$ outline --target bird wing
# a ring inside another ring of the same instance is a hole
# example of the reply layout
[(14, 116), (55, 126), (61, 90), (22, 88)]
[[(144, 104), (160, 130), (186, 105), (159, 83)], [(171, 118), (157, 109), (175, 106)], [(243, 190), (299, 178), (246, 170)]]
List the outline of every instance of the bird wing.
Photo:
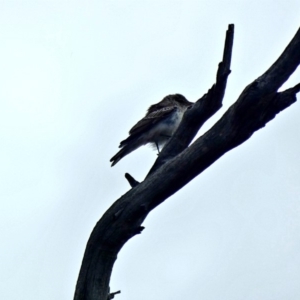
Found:
[(142, 119), (136, 124), (132, 127), (128, 134), (133, 135), (138, 134), (141, 132), (145, 132), (155, 124), (164, 119), (172, 113), (177, 108), (174, 106), (166, 106), (166, 107), (150, 112)]

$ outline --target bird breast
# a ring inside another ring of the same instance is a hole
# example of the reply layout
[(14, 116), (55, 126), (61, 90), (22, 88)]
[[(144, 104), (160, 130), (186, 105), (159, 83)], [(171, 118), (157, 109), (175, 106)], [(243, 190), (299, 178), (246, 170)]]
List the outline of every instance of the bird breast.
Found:
[(159, 122), (149, 133), (150, 142), (157, 143), (161, 145), (165, 144), (174, 133), (178, 127), (182, 119), (184, 111), (177, 109), (174, 113), (170, 114), (167, 118)]

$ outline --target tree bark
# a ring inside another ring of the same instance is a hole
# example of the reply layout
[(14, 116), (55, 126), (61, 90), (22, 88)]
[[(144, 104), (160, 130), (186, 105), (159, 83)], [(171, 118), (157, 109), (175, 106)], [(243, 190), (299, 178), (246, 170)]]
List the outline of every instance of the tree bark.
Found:
[(109, 300), (109, 283), (112, 269), (118, 253), (126, 242), (144, 229), (141, 225), (149, 212), (201, 173), (223, 155), (251, 137), (253, 133), (263, 127), (280, 112), (296, 101), (296, 95), (300, 90), (300, 84), (283, 92), (276, 92), (281, 86), (297, 68), (300, 63), (300, 28), (279, 58), (266, 72), (246, 87), (238, 99), (225, 113), (213, 127), (189, 146), (190, 143), (204, 122), (214, 114), (221, 106), (230, 69), (233, 37), (233, 25), (229, 25), (226, 38), (223, 59), (219, 66), (216, 83), (212, 88), (187, 111), (177, 131), (164, 148), (144, 181), (139, 183), (128, 174), (126, 175), (133, 188), (115, 202), (104, 214), (94, 228), (88, 241), (77, 283), (74, 300)]

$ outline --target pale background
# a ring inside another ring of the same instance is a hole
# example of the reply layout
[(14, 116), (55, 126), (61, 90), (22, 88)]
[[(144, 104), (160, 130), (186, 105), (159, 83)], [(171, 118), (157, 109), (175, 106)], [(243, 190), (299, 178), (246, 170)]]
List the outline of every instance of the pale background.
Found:
[[(160, 101), (166, 94), (181, 93), (193, 102), (203, 95), (214, 82), (218, 63), (221, 59), (227, 25), (234, 22), (236, 29), (232, 65), (223, 107), (199, 134), (208, 129), (238, 97), (244, 87), (265, 71), (276, 59), (300, 26), (300, 0), (258, 1), (198, 1), (194, 0), (158, 1), (125, 0), (121, 1), (19, 1), (1, 0), (0, 5), (0, 139), (0, 207), (1, 252), (0, 281), (1, 299), (57, 300), (72, 299), (85, 246), (92, 228), (107, 208), (130, 188), (123, 176), (127, 171), (138, 180), (143, 179), (156, 157), (156, 153), (147, 147), (139, 149), (111, 168), (108, 160), (117, 152), (119, 142), (126, 137), (129, 130), (145, 113), (150, 104)], [(120, 253), (113, 272), (111, 290), (123, 290), (117, 299), (146, 300), (154, 299), (257, 300), (300, 300), (300, 167), (299, 152), (300, 108), (297, 102), (281, 114), (244, 144), (227, 154), (187, 186), (152, 212), (146, 220), (144, 232), (127, 243)], [(300, 82), (299, 69), (284, 87), (290, 87)]]

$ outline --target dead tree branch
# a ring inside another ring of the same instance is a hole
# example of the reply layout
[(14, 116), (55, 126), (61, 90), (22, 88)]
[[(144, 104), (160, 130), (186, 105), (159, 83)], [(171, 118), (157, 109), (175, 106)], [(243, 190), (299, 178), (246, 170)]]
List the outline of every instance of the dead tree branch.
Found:
[(162, 150), (156, 161), (147, 176), (151, 174), (169, 160), (175, 157), (185, 149), (186, 149), (205, 122), (217, 112), (222, 107), (222, 103), (225, 92), (228, 77), (230, 73), (230, 68), (234, 35), (234, 25), (230, 24), (226, 33), (226, 36), (222, 62), (220, 62), (217, 71), (216, 82), (203, 97), (200, 98), (191, 108), (187, 110), (179, 127), (170, 140)]
[[(283, 84), (296, 69), (300, 62), (300, 29), (279, 58), (263, 75), (247, 86), (238, 99), (212, 128), (188, 147), (189, 141), (179, 147), (179, 154), (165, 161), (142, 182), (137, 184), (133, 181), (134, 187), (119, 199), (106, 211), (93, 230), (87, 244), (76, 288), (74, 300), (106, 300), (109, 293), (109, 283), (112, 269), (118, 253), (126, 242), (144, 229), (141, 225), (149, 212), (201, 173), (223, 155), (251, 137), (253, 133), (263, 127), (279, 113), (296, 101), (296, 95), (300, 89), (300, 84), (283, 92), (278, 92), (279, 87)], [(185, 133), (189, 130), (197, 132), (204, 118), (197, 115), (182, 123), (177, 133), (179, 141), (184, 140)], [(230, 58), (226, 57), (222, 61), (227, 61), (227, 66), (223, 66), (224, 71), (220, 71), (219, 82), (224, 77), (223, 86), (226, 82), (230, 65)], [(212, 102), (222, 100), (223, 96), (221, 92), (226, 87), (210, 97)], [(208, 119), (218, 106), (212, 105), (214, 109), (206, 111)], [(225, 51), (231, 58), (231, 51)], [(198, 101), (197, 105), (205, 105)], [(197, 126), (197, 130), (189, 127)], [(218, 84), (218, 75), (215, 90)], [(202, 119), (201, 123), (196, 118)]]

